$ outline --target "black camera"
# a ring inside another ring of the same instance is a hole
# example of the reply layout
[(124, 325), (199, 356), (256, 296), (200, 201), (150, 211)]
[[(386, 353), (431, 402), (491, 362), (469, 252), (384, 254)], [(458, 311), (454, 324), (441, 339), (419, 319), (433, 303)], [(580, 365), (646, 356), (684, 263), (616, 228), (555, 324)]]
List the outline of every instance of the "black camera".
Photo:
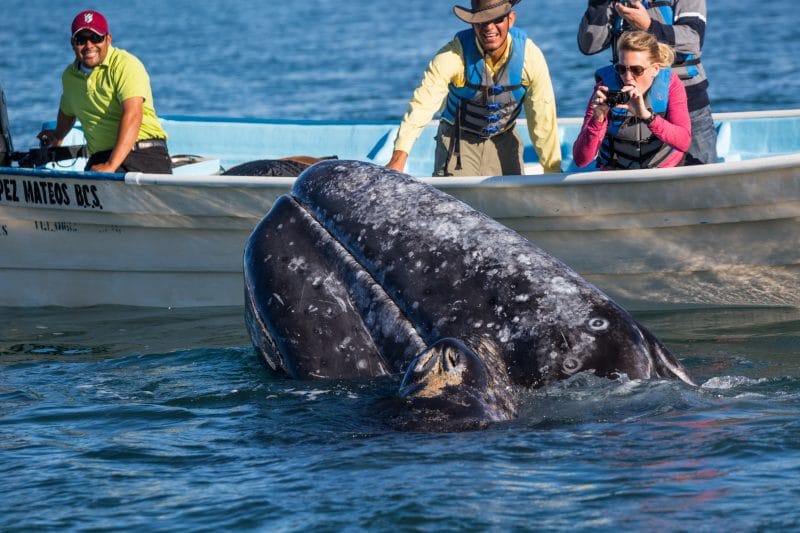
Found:
[(616, 90), (608, 90), (606, 93), (606, 104), (610, 107), (614, 107), (619, 105), (628, 103), (630, 99), (629, 93)]

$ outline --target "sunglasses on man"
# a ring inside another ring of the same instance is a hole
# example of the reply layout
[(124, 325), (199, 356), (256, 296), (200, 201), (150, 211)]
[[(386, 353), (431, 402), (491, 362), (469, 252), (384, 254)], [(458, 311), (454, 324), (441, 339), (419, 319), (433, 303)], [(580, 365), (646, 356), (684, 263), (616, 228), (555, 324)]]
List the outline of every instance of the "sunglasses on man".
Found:
[(83, 46), (88, 42), (91, 42), (95, 44), (101, 44), (105, 39), (107, 35), (100, 35), (93, 33), (76, 36), (72, 38), (72, 45)]

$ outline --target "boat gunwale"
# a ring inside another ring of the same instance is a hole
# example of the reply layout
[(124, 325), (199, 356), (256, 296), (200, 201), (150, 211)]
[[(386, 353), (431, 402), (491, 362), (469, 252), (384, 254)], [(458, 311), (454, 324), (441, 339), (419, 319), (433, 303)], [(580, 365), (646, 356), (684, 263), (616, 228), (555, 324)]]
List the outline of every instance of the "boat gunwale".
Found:
[[(759, 173), (796, 167), (800, 167), (800, 152), (746, 160), (691, 166), (667, 168), (634, 170), (594, 171), (585, 172), (523, 175), (444, 177), (417, 177), (422, 181), (441, 189), (469, 187), (497, 188), (588, 185), (610, 185), (637, 182), (675, 181), (696, 178), (706, 178), (755, 172)], [(219, 175), (205, 176), (183, 176), (138, 173), (114, 174), (87, 171), (81, 172), (9, 167), (0, 167), (0, 175), (29, 177), (44, 179), (123, 182), (127, 185), (150, 186), (234, 187), (277, 188), (290, 188), (296, 178), (292, 177), (226, 176)]]
[[(611, 185), (624, 183), (670, 181), (779, 170), (800, 166), (800, 152), (793, 152), (749, 159), (702, 165), (652, 169), (566, 172), (549, 174), (443, 177), (415, 176), (420, 180), (441, 189), (455, 189), (467, 187), (498, 188), (592, 185)], [(45, 179), (102, 181), (123, 182), (127, 185), (150, 186), (231, 187), (277, 189), (290, 188), (296, 178), (292, 177), (237, 176), (229, 175), (173, 175), (138, 173), (107, 173), (50, 169), (10, 167), (0, 167), (0, 175), (13, 175)], [(168, 116), (162, 119), (181, 122), (233, 122), (259, 124), (341, 126), (368, 125), (394, 125), (395, 121), (327, 121), (216, 117)], [(800, 109), (714, 113), (715, 120), (800, 117)], [(583, 119), (578, 117), (559, 118), (559, 124), (580, 124)]]
[[(206, 116), (184, 115), (161, 115), (159, 119), (178, 122), (230, 122), (248, 124), (267, 124), (311, 126), (333, 126), (337, 125), (348, 126), (359, 125), (382, 126), (399, 126), (399, 120), (342, 120), (290, 119), (246, 117)], [(800, 108), (796, 109), (756, 110), (749, 111), (713, 112), (714, 120), (729, 120), (735, 118), (776, 118), (800, 116)], [(581, 124), (584, 117), (563, 117), (558, 119), (559, 124)], [(438, 125), (439, 120), (432, 120), (429, 125)], [(517, 119), (516, 123), (525, 124), (525, 119)]]

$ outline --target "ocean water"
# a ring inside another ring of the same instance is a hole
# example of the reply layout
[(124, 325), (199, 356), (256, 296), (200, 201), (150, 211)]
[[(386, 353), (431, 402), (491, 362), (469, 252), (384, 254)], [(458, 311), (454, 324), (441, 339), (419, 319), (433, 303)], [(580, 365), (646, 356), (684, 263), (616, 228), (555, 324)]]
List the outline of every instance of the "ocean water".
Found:
[[(181, 310), (104, 307), (73, 310), (54, 308), (0, 310), (0, 531), (87, 530), (574, 530), (798, 530), (800, 518), (800, 309), (714, 309), (636, 314), (682, 360), (700, 385), (697, 389), (673, 382), (606, 381), (583, 375), (551, 387), (523, 393), (520, 419), (482, 431), (448, 434), (400, 433), (384, 427), (374, 405), (397, 388), (397, 379), (301, 383), (268, 375), (255, 359), (239, 308)], [(92, 5), (108, 14), (115, 43), (139, 56), (149, 67), (158, 113), (258, 117), (342, 119), (399, 119), (430, 55), (461, 25), (450, 12), (453, 2), (333, 2), (318, 0), (217, 2), (188, 0), (111, 2), (96, 0)], [(711, 2), (705, 53), (715, 111), (800, 108), (797, 48), (800, 32), (792, 17), (794, 2)], [(68, 25), (83, 3), (5, 0), (0, 38), (0, 80), (5, 90), (17, 150), (30, 146), (41, 122), (55, 117), (61, 71), (70, 58)], [(605, 58), (580, 56), (574, 34), (585, 1), (521, 1), (518, 22), (546, 52), (562, 116), (580, 116), (591, 89), (591, 73)]]

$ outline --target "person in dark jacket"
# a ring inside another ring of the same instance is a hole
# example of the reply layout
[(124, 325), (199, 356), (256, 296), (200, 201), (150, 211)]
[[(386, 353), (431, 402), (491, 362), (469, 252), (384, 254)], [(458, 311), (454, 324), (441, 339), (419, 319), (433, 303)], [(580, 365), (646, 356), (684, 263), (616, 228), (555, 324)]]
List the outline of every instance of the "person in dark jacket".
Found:
[(696, 164), (713, 163), (717, 161), (716, 144), (716, 135), (707, 88), (709, 83), (701, 61), (702, 49), (706, 27), (706, 0), (666, 0), (643, 2), (632, 0), (589, 0), (587, 8), (580, 22), (578, 33), (578, 46), (581, 52), (587, 55), (595, 54), (610, 48), (612, 52), (612, 62), (616, 63), (616, 44), (622, 33), (632, 30), (642, 30), (654, 35), (658, 41), (672, 47), (677, 55), (672, 70), (682, 81), (686, 90), (691, 121), (692, 139), (684, 164)]

